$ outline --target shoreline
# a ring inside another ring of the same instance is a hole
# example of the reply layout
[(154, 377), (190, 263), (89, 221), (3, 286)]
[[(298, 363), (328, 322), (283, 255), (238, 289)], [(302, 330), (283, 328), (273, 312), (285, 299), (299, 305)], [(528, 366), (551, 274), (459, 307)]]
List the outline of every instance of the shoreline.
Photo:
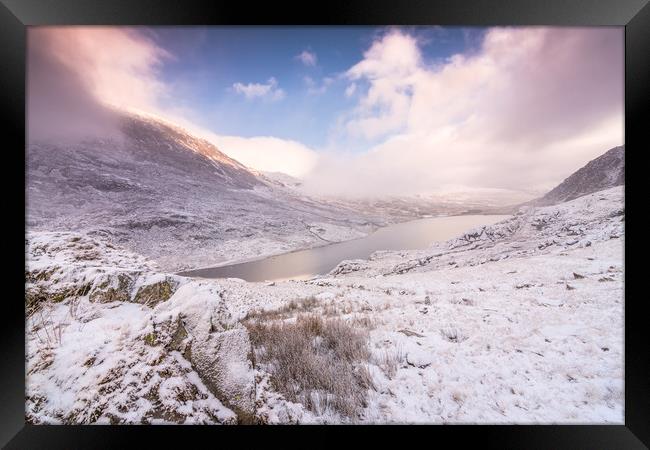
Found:
[[(215, 279), (225, 279), (234, 277), (219, 278), (203, 277), (189, 274), (192, 272), (229, 267), (264, 260), (269, 258), (287, 255), (309, 250), (312, 250), (325, 247), (365, 239), (383, 229), (402, 224), (425, 220), (451, 218), (473, 216), (503, 216), (504, 219), (511, 216), (511, 214), (490, 214), (486, 213), (478, 214), (473, 214), (461, 213), (463, 214), (428, 216), (423, 216), (410, 220), (392, 223), (383, 227), (378, 227), (371, 232), (363, 236), (356, 238), (335, 242), (326, 242), (321, 245), (315, 245), (286, 252), (269, 254), (268, 255), (227, 262), (222, 264), (190, 269), (174, 272), (175, 275), (190, 278)], [(382, 251), (381, 249), (375, 251)]]

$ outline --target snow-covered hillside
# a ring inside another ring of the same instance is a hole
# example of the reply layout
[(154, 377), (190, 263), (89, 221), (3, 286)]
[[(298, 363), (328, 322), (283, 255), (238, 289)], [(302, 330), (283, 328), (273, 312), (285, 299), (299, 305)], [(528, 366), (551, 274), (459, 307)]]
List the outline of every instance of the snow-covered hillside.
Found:
[[(80, 231), (99, 237), (103, 236), (135, 252), (152, 258), (167, 270), (202, 267), (235, 259), (240, 260), (305, 248), (366, 234), (386, 224), (386, 219), (378, 214), (367, 214), (352, 207), (308, 198), (270, 182), (222, 153), (210, 143), (191, 135), (174, 125), (151, 118), (118, 112), (121, 134), (113, 138), (95, 139), (72, 143), (32, 142), (27, 150), (27, 225), (30, 230), (51, 231)], [(324, 241), (312, 229), (324, 222), (327, 229), (343, 231), (340, 236), (330, 231)]]
[(152, 117), (114, 111), (120, 132), (114, 136), (73, 142), (31, 142), (27, 151), (27, 227), (34, 231), (79, 231), (97, 237), (104, 237), (130, 250), (153, 259), (165, 270), (178, 271), (242, 261), (364, 236), (382, 226), (424, 216), (461, 214), (494, 204), (494, 195), (463, 197), (441, 196), (363, 200), (338, 199), (308, 196), (301, 191), (299, 181), (285, 174), (256, 172), (228, 157), (208, 141), (195, 137), (176, 125)]
[(609, 150), (602, 155), (590, 161), (541, 198), (533, 201), (532, 204), (540, 206), (556, 204), (574, 199), (587, 194), (612, 187), (623, 185), (625, 177), (625, 146), (623, 145)]
[[(34, 423), (248, 423), (252, 422), (483, 423), (623, 423), (623, 252), (624, 230), (623, 187), (603, 190), (554, 207), (528, 208), (506, 220), (421, 251), (377, 252), (367, 261), (345, 261), (329, 274), (307, 281), (248, 283), (238, 280), (195, 280), (164, 273), (150, 259), (122, 249), (98, 233), (31, 232), (27, 239), (27, 419)], [(340, 372), (347, 385), (319, 383), (287, 390), (281, 380), (294, 372), (282, 368), (282, 354), (270, 352), (278, 335), (289, 341), (285, 349), (300, 351), (309, 365), (335, 355), (347, 355)], [(337, 342), (327, 330), (338, 330), (351, 338)], [(341, 392), (352, 392), (353, 406), (337, 397)], [(296, 330), (315, 337), (302, 341)], [(308, 348), (294, 347), (305, 341)]]

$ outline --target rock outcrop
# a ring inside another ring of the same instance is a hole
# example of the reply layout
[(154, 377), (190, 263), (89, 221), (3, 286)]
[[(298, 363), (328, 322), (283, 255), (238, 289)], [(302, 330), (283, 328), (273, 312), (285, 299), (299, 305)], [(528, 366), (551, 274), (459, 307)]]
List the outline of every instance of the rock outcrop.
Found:
[[(170, 274), (158, 273), (150, 262), (102, 240), (71, 233), (38, 233), (29, 236), (27, 242), (26, 295), (25, 300), (30, 332), (29, 339), (36, 362), (46, 354), (63, 364), (67, 355), (74, 354), (85, 361), (77, 366), (79, 388), (76, 403), (84, 403), (83, 411), (93, 409), (96, 413), (82, 417), (73, 411), (52, 410), (44, 415), (57, 418), (63, 423), (139, 423), (162, 419), (168, 422), (205, 421), (255, 423), (255, 377), (250, 357), (251, 345), (247, 331), (230, 313), (216, 282), (192, 280)], [(103, 406), (110, 396), (106, 393), (98, 397), (87, 398), (96, 388), (94, 379), (82, 381), (83, 374), (99, 363), (107, 364), (104, 385), (110, 382), (110, 392), (121, 393), (125, 401), (116, 412)], [(113, 362), (113, 356), (99, 356), (106, 346), (69, 338), (70, 328), (99, 327), (121, 358)], [(41, 402), (30, 403), (28, 394), (28, 408), (32, 408), (32, 422), (40, 423), (37, 418), (46, 405)], [(217, 413), (209, 401), (210, 395), (235, 414)], [(138, 386), (149, 386), (144, 394), (146, 402), (126, 394)], [(179, 377), (171, 391), (165, 388), (166, 380)], [(30, 372), (48, 368), (37, 362)], [(162, 397), (169, 402), (181, 402), (180, 406), (168, 407)], [(130, 311), (126, 322), (119, 311)], [(53, 310), (59, 311), (65, 316), (57, 319)], [(136, 370), (143, 360), (149, 361), (143, 368)]]

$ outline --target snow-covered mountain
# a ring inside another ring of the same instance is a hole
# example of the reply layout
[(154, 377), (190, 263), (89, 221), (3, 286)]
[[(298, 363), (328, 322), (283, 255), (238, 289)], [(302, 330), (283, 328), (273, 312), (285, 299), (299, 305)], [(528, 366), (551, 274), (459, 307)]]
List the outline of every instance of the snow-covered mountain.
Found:
[(83, 231), (106, 236), (134, 251), (152, 258), (168, 271), (213, 264), (232, 259), (244, 259), (324, 244), (333, 238), (331, 232), (325, 240), (313, 232), (313, 228), (340, 230), (334, 239), (341, 240), (362, 236), (384, 224), (381, 217), (371, 217), (344, 205), (316, 201), (277, 185), (227, 156), (208, 141), (193, 136), (177, 126), (152, 118), (118, 112), (120, 135), (112, 138), (88, 139), (72, 143), (31, 142), (27, 152), (27, 223), (30, 230), (63, 231)]
[[(159, 272), (149, 261), (102, 238), (67, 232), (33, 232), (27, 238), (26, 419), (31, 423), (331, 423), (623, 423), (623, 262), (624, 234), (623, 188), (615, 187), (554, 206), (531, 208), (494, 225), (482, 227), (424, 250), (377, 252), (367, 261), (345, 261), (329, 274), (311, 280), (248, 284), (239, 280), (199, 280)], [(266, 343), (280, 342), (285, 359), (266, 360), (258, 338), (265, 329), (273, 331)], [(309, 329), (319, 337), (302, 342), (292, 324), (316, 316)], [(335, 381), (313, 386), (309, 377), (321, 374), (336, 374)], [(334, 360), (335, 366), (315, 365), (332, 352), (349, 357)], [(323, 341), (330, 347), (309, 359), (312, 349)], [(294, 383), (291, 391), (276, 382), (287, 378)]]
[(282, 172), (273, 172), (265, 171), (261, 172), (262, 176), (266, 179), (271, 183), (283, 187), (297, 188), (302, 185), (302, 181), (297, 178)]
[(388, 218), (428, 212), (405, 199), (354, 208), (345, 202), (305, 197), (278, 176), (258, 174), (222, 154), (217, 148), (159, 120), (124, 115), (121, 138), (62, 144), (31, 144), (28, 150), (28, 234), (26, 238), (26, 419), (31, 423), (475, 423), (623, 423), (623, 254), (625, 235), (624, 188), (623, 183), (622, 148), (614, 149), (578, 171), (543, 198), (560, 204), (524, 208), (497, 224), (481, 227), (421, 250), (379, 251), (364, 260), (343, 261), (330, 273), (310, 279), (251, 284), (238, 279), (195, 279), (169, 273), (180, 268), (211, 264), (225, 258), (247, 258), (361, 236)]
[(625, 172), (625, 164), (624, 160), (625, 152), (624, 146), (614, 147), (602, 155), (589, 162), (584, 166), (572, 174), (556, 187), (550, 191), (541, 198), (534, 201), (535, 206), (552, 205), (572, 200), (582, 196), (595, 192), (624, 184)]

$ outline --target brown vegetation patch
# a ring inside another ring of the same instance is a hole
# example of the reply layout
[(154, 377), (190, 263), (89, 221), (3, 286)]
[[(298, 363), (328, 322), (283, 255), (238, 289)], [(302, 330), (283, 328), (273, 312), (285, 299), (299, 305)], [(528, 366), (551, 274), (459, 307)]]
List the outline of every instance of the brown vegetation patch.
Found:
[(367, 344), (367, 336), (340, 319), (324, 319), (312, 314), (298, 316), (295, 322), (266, 322), (262, 320), (247, 320), (245, 324), (249, 332), (252, 344), (255, 350), (254, 355), (257, 363), (264, 364), (271, 374), (271, 380), (276, 390), (284, 395), (288, 400), (302, 403), (310, 410), (322, 415), (325, 411), (333, 411), (355, 420), (366, 405), (366, 391), (374, 386), (365, 364), (369, 361), (370, 354)]
[(270, 320), (281, 319), (290, 317), (298, 313), (311, 311), (318, 307), (319, 303), (314, 296), (301, 299), (291, 300), (280, 308), (264, 310), (262, 309), (253, 309), (249, 311), (244, 320), (258, 319), (267, 321)]

